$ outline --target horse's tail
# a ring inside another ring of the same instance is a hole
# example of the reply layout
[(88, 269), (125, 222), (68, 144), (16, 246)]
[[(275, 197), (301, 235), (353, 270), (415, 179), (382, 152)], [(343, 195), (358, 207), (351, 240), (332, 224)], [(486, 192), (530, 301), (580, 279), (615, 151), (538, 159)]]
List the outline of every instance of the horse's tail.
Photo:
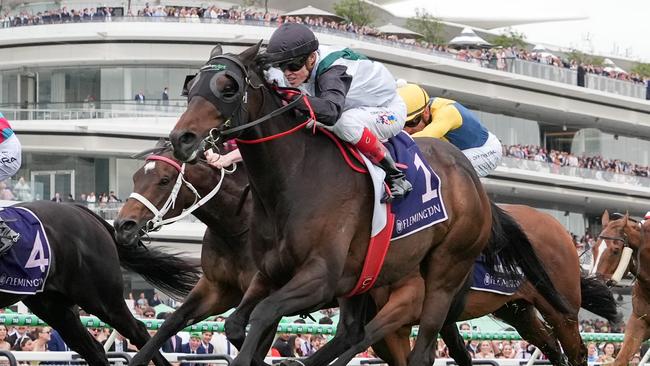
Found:
[(606, 319), (612, 324), (617, 325), (621, 323), (622, 319), (622, 314), (618, 312), (616, 303), (612, 293), (608, 287), (596, 278), (586, 276), (581, 274), (580, 282), (581, 292), (581, 307), (593, 313)]
[(493, 222), (491, 238), (485, 253), (489, 263), (496, 261), (495, 256), (498, 256), (506, 271), (512, 274), (516, 274), (516, 268), (520, 267), (526, 277), (543, 297), (558, 311), (567, 314), (572, 312), (567, 300), (556, 290), (551, 280), (528, 238), (521, 228), (513, 218), (491, 201), (491, 209)]
[(193, 288), (198, 281), (201, 274), (198, 263), (193, 263), (189, 259), (179, 255), (181, 253), (170, 253), (163, 251), (158, 248), (148, 248), (141, 244), (133, 246), (125, 246), (118, 244), (115, 238), (115, 228), (98, 215), (86, 207), (79, 205), (75, 205), (99, 221), (106, 229), (110, 234), (116, 245), (121, 266), (139, 274), (148, 282), (166, 294), (176, 299), (182, 300)]

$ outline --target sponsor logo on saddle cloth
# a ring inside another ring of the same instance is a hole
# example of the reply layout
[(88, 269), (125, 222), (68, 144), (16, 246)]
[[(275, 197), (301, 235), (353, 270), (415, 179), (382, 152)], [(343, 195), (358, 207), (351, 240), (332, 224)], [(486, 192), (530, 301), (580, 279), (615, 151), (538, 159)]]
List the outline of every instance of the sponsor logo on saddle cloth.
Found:
[(41, 222), (30, 210), (20, 207), (7, 207), (0, 209), (0, 215), (11, 228), (20, 234), (20, 239), (11, 249), (0, 258), (0, 292), (19, 294), (33, 294), (43, 291), (44, 285), (49, 274), (51, 249)]
[(471, 289), (481, 291), (489, 292), (506, 295), (511, 295), (515, 293), (525, 278), (520, 268), (517, 268), (516, 273), (507, 273), (503, 267), (499, 258), (496, 259), (496, 263), (490, 268), (486, 262), (485, 256), (481, 254), (475, 261), (473, 273), (473, 281)]
[(391, 240), (402, 238), (441, 222), (445, 222), (448, 218), (441, 193), (441, 184), (440, 179), (426, 161), (418, 146), (408, 134), (401, 132), (384, 144), (397, 162), (408, 166), (404, 171), (408, 180), (413, 186), (413, 190), (404, 198), (393, 202), (392, 211), (395, 215), (395, 221)]

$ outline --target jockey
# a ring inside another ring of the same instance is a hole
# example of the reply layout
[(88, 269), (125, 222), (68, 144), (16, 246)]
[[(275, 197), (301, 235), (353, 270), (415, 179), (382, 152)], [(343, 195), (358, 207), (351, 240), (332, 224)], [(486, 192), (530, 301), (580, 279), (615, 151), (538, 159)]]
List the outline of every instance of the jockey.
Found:
[(441, 139), (449, 142), (459, 148), (470, 161), (480, 177), (486, 176), (496, 168), (502, 158), (502, 147), (498, 138), (485, 127), (472, 112), (458, 102), (449, 99), (439, 98), (430, 98), (425, 90), (418, 85), (409, 83), (399, 88), (398, 92), (407, 106), (406, 131), (414, 137), (428, 137)]
[[(0, 181), (3, 181), (13, 176), (20, 169), (21, 163), (21, 145), (9, 123), (2, 113), (0, 113)], [(11, 229), (0, 216), (0, 256), (12, 247), (14, 243), (18, 241), (20, 235)]]
[[(396, 83), (392, 75), (383, 64), (369, 60), (364, 56), (346, 48), (319, 46), (319, 42), (312, 31), (304, 25), (295, 23), (283, 23), (272, 35), (265, 53), (260, 56), (260, 63), (272, 66), (267, 72), (268, 81), (300, 89), (307, 94), (318, 124), (331, 131), (344, 141), (352, 144), (374, 164), (382, 168), (386, 173), (386, 181), (390, 189), (392, 197), (385, 197), (386, 200), (402, 197), (412, 190), (412, 186), (398, 167), (380, 140), (385, 140), (398, 134), (404, 126), (406, 110), (403, 102), (396, 93)], [(310, 114), (306, 103), (300, 103), (296, 108), (306, 114)]]

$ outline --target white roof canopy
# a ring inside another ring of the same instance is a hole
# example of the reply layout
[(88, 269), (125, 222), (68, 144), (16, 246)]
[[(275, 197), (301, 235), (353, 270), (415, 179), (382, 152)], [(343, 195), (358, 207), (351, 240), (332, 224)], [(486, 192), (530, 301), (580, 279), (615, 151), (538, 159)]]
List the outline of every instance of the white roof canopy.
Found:
[(410, 30), (406, 28), (395, 25), (391, 23), (389, 23), (376, 29), (382, 34), (395, 35), (400, 38), (411, 38), (422, 37), (423, 35), (419, 33)]
[(492, 45), (480, 37), (470, 28), (466, 26), (462, 31), (460, 35), (452, 39), (448, 44), (452, 46), (465, 47), (472, 47), (470, 46), (479, 47), (488, 47)]
[(292, 11), (284, 14), (286, 16), (302, 16), (319, 17), (328, 18), (333, 20), (340, 21), (344, 20), (344, 18), (337, 15), (321, 9), (312, 6), (308, 6), (303, 8)]

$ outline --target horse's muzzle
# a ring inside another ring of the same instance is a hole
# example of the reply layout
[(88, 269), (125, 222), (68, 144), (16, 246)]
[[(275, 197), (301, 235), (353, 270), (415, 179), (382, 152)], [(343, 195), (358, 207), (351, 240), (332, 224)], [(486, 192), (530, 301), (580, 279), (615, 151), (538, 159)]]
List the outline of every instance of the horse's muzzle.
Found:
[(118, 244), (129, 247), (137, 245), (140, 238), (139, 233), (140, 227), (135, 220), (128, 219), (124, 219), (116, 218), (113, 223), (116, 233), (116, 240)]
[(170, 134), (170, 138), (173, 148), (174, 157), (183, 162), (191, 162), (196, 160), (201, 143), (201, 141), (195, 133), (187, 131), (181, 131), (179, 132), (173, 132)]

